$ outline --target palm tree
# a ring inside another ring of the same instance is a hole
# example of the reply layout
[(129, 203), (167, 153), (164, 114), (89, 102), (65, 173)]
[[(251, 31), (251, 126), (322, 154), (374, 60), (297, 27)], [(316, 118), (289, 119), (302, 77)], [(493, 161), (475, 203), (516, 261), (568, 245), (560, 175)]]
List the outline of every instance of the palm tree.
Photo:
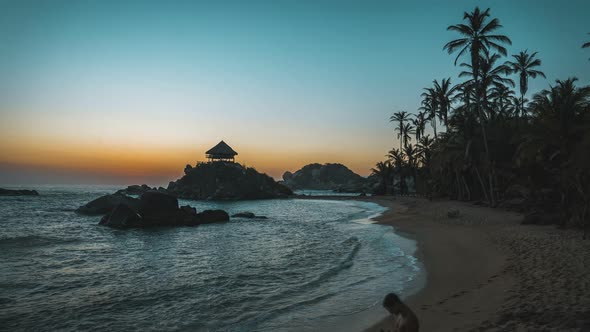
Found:
[[(504, 77), (510, 73), (510, 68), (506, 64), (496, 65), (496, 62), (500, 59), (500, 55), (496, 54), (493, 54), (489, 56), (484, 56), (480, 59), (479, 78), (479, 82), (476, 82), (472, 72), (472, 65), (465, 63), (463, 63), (459, 66), (468, 68), (468, 71), (462, 71), (459, 75), (459, 77), (473, 77), (464, 83), (464, 84), (472, 86), (475, 91), (478, 102), (479, 108), (490, 110), (488, 103), (491, 90), (498, 85), (508, 85), (514, 88), (514, 82), (510, 78)], [(479, 115), (484, 116), (484, 111)], [(483, 116), (482, 121), (484, 120)]]
[(505, 118), (510, 117), (513, 112), (514, 108), (512, 102), (515, 98), (514, 95), (514, 91), (505, 85), (501, 84), (495, 84), (490, 90), (489, 98), (492, 99), (493, 107), (497, 113)]
[(436, 139), (437, 135), (436, 119), (438, 115), (438, 100), (436, 96), (436, 93), (433, 88), (424, 88), (425, 92), (421, 94), (422, 98), (420, 110), (424, 111), (427, 118), (431, 123), (434, 133)]
[(404, 126), (405, 122), (410, 120), (410, 114), (404, 111), (400, 111), (393, 114), (390, 118), (390, 122), (397, 122), (397, 127), (394, 128), (395, 131), (397, 131), (397, 137), (400, 141), (400, 150), (402, 149), (402, 145), (404, 132)]
[(505, 64), (510, 67), (511, 73), (519, 74), (519, 85), (521, 97), (520, 100), (520, 110), (524, 118), (526, 115), (526, 111), (524, 105), (524, 96), (527, 92), (528, 88), (528, 80), (530, 76), (533, 79), (539, 76), (546, 78), (545, 74), (541, 71), (535, 69), (535, 67), (541, 66), (541, 59), (534, 59), (538, 52), (530, 54), (525, 50), (516, 55), (512, 55), (515, 60), (514, 62), (508, 61)]
[(405, 166), (405, 155), (401, 149), (392, 149), (387, 155), (390, 160), (395, 174), (396, 172), (399, 176), (400, 182), (399, 180), (400, 193), (403, 194), (405, 182), (404, 174), (403, 170)]
[(557, 80), (556, 85), (535, 95), (531, 103), (532, 119), (533, 126), (522, 138), (516, 154), (517, 165), (525, 169), (531, 169), (542, 170), (541, 175), (533, 184), (539, 186), (539, 182), (554, 188), (561, 198), (559, 202), (560, 220), (561, 225), (565, 225), (575, 213), (581, 222), (585, 223), (586, 213), (590, 199), (590, 160), (587, 152), (590, 147), (590, 117), (590, 86), (580, 88), (575, 86), (576, 78), (570, 78), (565, 81)]
[(574, 84), (578, 79), (574, 77), (563, 81), (558, 79), (555, 86), (548, 90), (543, 90), (533, 97), (532, 107), (537, 116), (550, 122), (557, 126), (558, 135), (554, 135), (550, 139), (559, 141), (564, 144), (566, 136), (571, 133), (573, 128), (578, 120), (578, 117), (590, 110), (590, 87), (579, 88)]
[(417, 175), (417, 170), (418, 152), (416, 148), (411, 144), (409, 144), (404, 147), (404, 153), (406, 156), (407, 160), (407, 164), (408, 171), (410, 172), (414, 185), (414, 189), (416, 185)]
[(416, 145), (416, 148), (418, 155), (420, 163), (427, 169), (430, 167), (431, 153), (434, 143), (434, 139), (429, 137), (431, 136), (427, 135), (422, 137)]
[(411, 139), (411, 135), (415, 133), (414, 128), (411, 123), (407, 123), (403, 125), (402, 130), (402, 134), (403, 146), (406, 147), (408, 146), (408, 141), (412, 140)]
[[(476, 87), (479, 86), (480, 67), (482, 59), (489, 58), (490, 50), (494, 50), (505, 56), (507, 55), (507, 49), (498, 43), (512, 44), (510, 39), (506, 35), (491, 34), (502, 26), (498, 19), (494, 18), (486, 22), (490, 15), (489, 8), (482, 12), (477, 6), (472, 13), (465, 12), (463, 19), (467, 20), (467, 24), (462, 24), (452, 25), (447, 28), (448, 31), (457, 31), (463, 38), (454, 40), (446, 44), (443, 48), (447, 50), (450, 54), (460, 49), (455, 61), (455, 65), (460, 57), (469, 51), (471, 60), (471, 64), (472, 76)], [(476, 95), (476, 109), (479, 117), (488, 169), (488, 178), (490, 194), (490, 205), (495, 206), (493, 179), (493, 172), (491, 159), (488, 145), (488, 141), (484, 123), (484, 117), (481, 110), (480, 100), (482, 88)]]
[(463, 19), (467, 20), (467, 24), (462, 24), (452, 25), (447, 28), (448, 31), (456, 31), (463, 37), (447, 43), (443, 48), (450, 54), (460, 49), (455, 61), (455, 66), (459, 58), (467, 52), (470, 53), (474, 79), (478, 81), (479, 66), (480, 56), (489, 54), (489, 50), (494, 50), (505, 56), (507, 55), (507, 49), (498, 43), (512, 44), (511, 40), (505, 35), (491, 34), (496, 30), (502, 27), (498, 19), (494, 18), (487, 22), (486, 21), (490, 14), (489, 8), (482, 12), (477, 6), (472, 13), (465, 12)]
[[(586, 48), (590, 47), (590, 42), (587, 42), (583, 44), (582, 47), (582, 48)], [(590, 36), (590, 33), (588, 33), (589, 34)], [(590, 61), (590, 58), (589, 59)]]
[(390, 161), (386, 159), (386, 161), (377, 163), (375, 168), (371, 168), (372, 174), (375, 175), (379, 176), (384, 186), (385, 194), (389, 194), (390, 192), (389, 188), (389, 184), (393, 175), (393, 167)]
[(439, 115), (442, 119), (445, 126), (448, 128), (448, 112), (449, 114), (453, 96), (454, 91), (455, 93), (456, 87), (451, 87), (451, 78), (442, 79), (441, 84), (436, 80), (433, 81), (434, 86), (433, 89), (435, 93), (437, 99), (437, 103), (439, 107)]
[(414, 119), (412, 119), (412, 123), (415, 129), (414, 133), (415, 133), (416, 142), (417, 141), (418, 141), (423, 137), (425, 129), (426, 121), (425, 113), (420, 111), (416, 114)]

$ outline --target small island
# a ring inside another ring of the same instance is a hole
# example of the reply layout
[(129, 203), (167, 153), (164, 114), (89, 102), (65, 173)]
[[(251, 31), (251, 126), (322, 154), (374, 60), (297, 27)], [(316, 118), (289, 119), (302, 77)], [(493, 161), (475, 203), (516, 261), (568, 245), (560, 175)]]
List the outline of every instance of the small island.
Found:
[(238, 153), (231, 148), (226, 142), (222, 141), (206, 152), (207, 162), (199, 162), (195, 166), (187, 165), (184, 170), (185, 175), (178, 180), (170, 182), (167, 188), (168, 192), (180, 198), (199, 200), (246, 200), (280, 198), (285, 198), (294, 193), (287, 187), (278, 183), (270, 176), (260, 173), (254, 168), (245, 166), (235, 162), (235, 157)]
[(0, 196), (37, 196), (40, 194), (35, 190), (15, 189), (6, 189), (0, 188)]

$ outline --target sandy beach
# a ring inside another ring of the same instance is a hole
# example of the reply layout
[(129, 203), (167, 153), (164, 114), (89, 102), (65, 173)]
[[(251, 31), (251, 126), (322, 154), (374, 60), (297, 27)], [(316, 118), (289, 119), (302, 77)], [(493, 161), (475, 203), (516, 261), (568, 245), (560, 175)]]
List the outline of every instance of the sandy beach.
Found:
[[(582, 239), (582, 233), (574, 230), (560, 230), (552, 226), (519, 225), (523, 215), (514, 212), (477, 206), (472, 204), (453, 201), (430, 201), (423, 199), (404, 198), (398, 199), (375, 198), (371, 200), (391, 208), (388, 212), (378, 218), (378, 222), (394, 226), (397, 231), (408, 234), (417, 240), (419, 248), (418, 256), (426, 268), (426, 287), (406, 300), (420, 318), (422, 331), (590, 331), (590, 241)], [(367, 331), (388, 330), (387, 318)], [(460, 217), (450, 219), (446, 214), (450, 210), (460, 210)]]
[[(473, 204), (447, 200), (431, 201), (415, 198), (399, 198), (378, 197), (374, 198), (353, 198), (371, 201), (390, 208), (387, 212), (375, 219), (380, 223), (393, 226), (398, 233), (414, 238), (418, 243), (418, 257), (425, 267), (426, 273), (425, 287), (405, 300), (419, 317), (422, 331), (590, 331), (590, 241), (582, 239), (582, 233), (574, 230), (560, 230), (552, 226), (519, 225), (523, 215), (514, 212), (477, 206)], [(388, 331), (390, 322), (384, 309), (382, 320), (366, 331)], [(460, 216), (452, 219), (447, 216), (448, 210), (460, 210)]]

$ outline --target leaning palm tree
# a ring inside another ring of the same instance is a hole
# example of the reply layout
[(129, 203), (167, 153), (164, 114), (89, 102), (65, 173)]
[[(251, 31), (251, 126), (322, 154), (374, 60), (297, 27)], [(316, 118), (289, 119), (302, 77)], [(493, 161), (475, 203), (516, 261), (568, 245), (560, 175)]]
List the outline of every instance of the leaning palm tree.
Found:
[(450, 54), (460, 49), (455, 61), (455, 66), (459, 58), (467, 52), (470, 53), (474, 79), (477, 81), (479, 72), (480, 56), (488, 54), (490, 50), (494, 50), (506, 57), (507, 53), (507, 49), (498, 43), (512, 44), (510, 39), (504, 35), (493, 34), (494, 31), (502, 27), (498, 19), (494, 18), (487, 22), (486, 21), (490, 14), (489, 8), (482, 12), (477, 6), (472, 13), (465, 12), (463, 19), (467, 20), (467, 24), (462, 24), (452, 25), (447, 28), (448, 31), (457, 31), (462, 37), (446, 44), (443, 49), (447, 50)]
[(520, 100), (520, 107), (519, 107), (523, 117), (526, 117), (526, 111), (524, 105), (525, 95), (528, 89), (528, 81), (529, 77), (534, 79), (539, 76), (546, 78), (545, 73), (534, 68), (541, 66), (541, 59), (534, 59), (538, 52), (530, 54), (525, 50), (516, 55), (512, 55), (515, 60), (514, 62), (508, 60), (505, 64), (510, 68), (511, 73), (519, 74), (519, 85), (521, 97)]
[(397, 131), (397, 138), (399, 139), (400, 143), (400, 151), (402, 148), (403, 137), (404, 131), (404, 124), (408, 121), (410, 121), (410, 114), (404, 111), (400, 111), (393, 114), (390, 118), (390, 122), (397, 122), (397, 127), (394, 128), (394, 131)]
[[(582, 47), (582, 48), (586, 48), (590, 47), (590, 42), (587, 42), (583, 44)], [(589, 34), (590, 36), (590, 33)], [(590, 58), (589, 59), (590, 61)]]

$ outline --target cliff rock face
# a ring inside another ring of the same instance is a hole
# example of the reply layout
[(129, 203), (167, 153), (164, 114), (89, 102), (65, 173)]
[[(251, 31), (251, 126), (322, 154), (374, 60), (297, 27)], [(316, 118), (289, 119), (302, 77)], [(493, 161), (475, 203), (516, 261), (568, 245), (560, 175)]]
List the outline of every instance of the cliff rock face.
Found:
[(293, 173), (289, 172), (285, 172), (283, 176), (284, 184), (290, 188), (295, 189), (304, 189), (331, 190), (343, 192), (362, 192), (367, 191), (366, 185), (367, 179), (355, 173), (342, 164), (321, 164), (313, 163), (305, 166), (299, 170)]
[(168, 192), (180, 198), (193, 199), (200, 200), (204, 199), (211, 200), (244, 200), (251, 199), (284, 198), (293, 193), (290, 189), (276, 182), (268, 175), (259, 173), (253, 168), (248, 168), (236, 163), (216, 162), (209, 163), (200, 163), (193, 167), (189, 165), (185, 168), (185, 175), (176, 181), (170, 183), (167, 189)]

